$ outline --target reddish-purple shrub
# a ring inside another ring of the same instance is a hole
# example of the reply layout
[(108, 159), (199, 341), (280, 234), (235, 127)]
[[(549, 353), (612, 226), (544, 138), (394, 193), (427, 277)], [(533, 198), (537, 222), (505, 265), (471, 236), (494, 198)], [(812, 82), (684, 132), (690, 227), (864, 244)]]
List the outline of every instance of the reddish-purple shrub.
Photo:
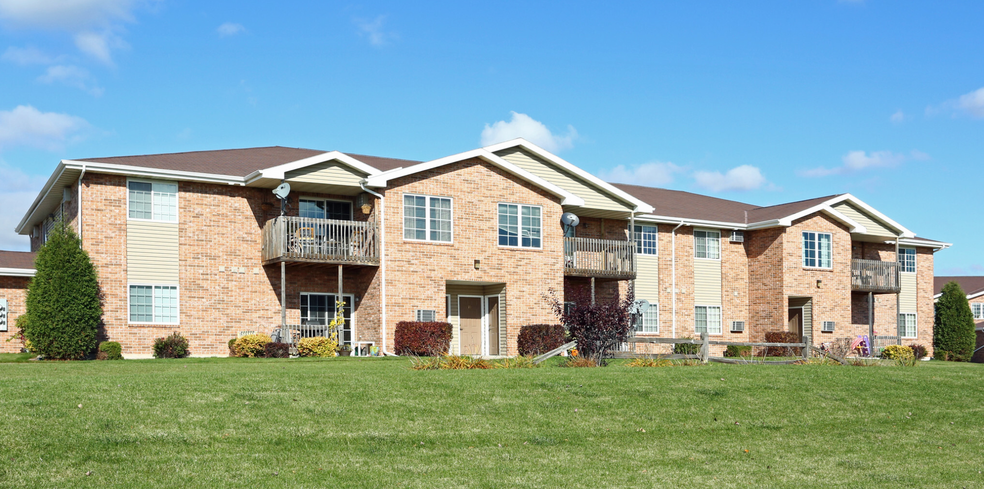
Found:
[[(801, 343), (801, 338), (797, 333), (784, 331), (765, 332), (765, 343)], [(802, 348), (786, 347), (767, 347), (766, 355), (776, 357), (799, 356), (802, 354)]]
[(452, 335), (452, 327), (450, 323), (444, 322), (418, 322), (402, 321), (397, 323), (394, 340), (396, 355), (436, 356), (448, 354)]
[(920, 344), (912, 344), (908, 346), (913, 350), (913, 352), (916, 360), (919, 360), (927, 356), (928, 352), (926, 347)]
[(521, 326), (518, 338), (518, 350), (520, 355), (538, 355), (550, 351), (563, 345), (566, 341), (566, 332), (562, 325), (558, 324), (536, 324), (532, 325)]
[(278, 342), (269, 342), (264, 345), (264, 357), (269, 358), (290, 358), (290, 344)]
[(590, 358), (599, 366), (607, 365), (605, 361), (619, 345), (627, 340), (632, 331), (631, 311), (634, 300), (631, 294), (623, 298), (615, 297), (605, 299), (597, 298), (593, 305), (590, 293), (582, 288), (578, 288), (565, 295), (564, 300), (574, 304), (565, 310), (564, 304), (554, 296), (549, 297), (553, 311), (559, 318), (573, 340), (577, 341), (577, 349), (581, 355)]

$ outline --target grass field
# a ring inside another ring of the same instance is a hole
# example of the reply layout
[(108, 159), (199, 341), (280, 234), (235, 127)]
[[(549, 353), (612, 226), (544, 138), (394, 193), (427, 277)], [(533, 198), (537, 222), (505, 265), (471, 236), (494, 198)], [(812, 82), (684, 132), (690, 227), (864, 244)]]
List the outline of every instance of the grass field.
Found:
[(411, 371), (407, 359), (340, 359), (319, 360), (200, 359), (103, 362), (34, 362), (1, 364), (0, 401), (0, 487), (196, 486), (311, 487), (348, 486), (389, 487), (984, 487), (984, 364), (921, 363), (916, 368), (732, 365), (690, 367), (569, 369), (550, 366), (529, 370)]

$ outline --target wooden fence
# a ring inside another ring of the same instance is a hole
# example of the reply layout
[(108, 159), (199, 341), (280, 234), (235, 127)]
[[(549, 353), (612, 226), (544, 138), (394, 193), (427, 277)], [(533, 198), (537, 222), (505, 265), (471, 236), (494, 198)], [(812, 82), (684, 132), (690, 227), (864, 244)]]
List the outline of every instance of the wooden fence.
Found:
[[(754, 363), (779, 364), (789, 364), (810, 358), (811, 349), (817, 350), (806, 343), (744, 342), (711, 340), (706, 332), (700, 334), (700, 338), (666, 338), (632, 337), (627, 342), (631, 344), (667, 344), (671, 345), (682, 344), (693, 344), (700, 345), (699, 353), (695, 355), (660, 355), (661, 358), (697, 358), (703, 363), (713, 362), (724, 363), (748, 363), (749, 360), (738, 358), (710, 357), (710, 345), (730, 346), (797, 348), (802, 348), (802, 359), (775, 361), (758, 361)], [(616, 357), (634, 358), (646, 355), (630, 352), (620, 352)]]

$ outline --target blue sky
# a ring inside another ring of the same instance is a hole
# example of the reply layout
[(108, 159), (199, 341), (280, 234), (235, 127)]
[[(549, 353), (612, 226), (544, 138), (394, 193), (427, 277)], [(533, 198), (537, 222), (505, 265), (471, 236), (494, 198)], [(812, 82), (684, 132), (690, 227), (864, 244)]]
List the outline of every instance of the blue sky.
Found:
[(936, 256), (936, 274), (984, 274), (984, 256), (976, 252), (984, 234), (977, 224), (979, 187), (984, 175), (984, 2), (865, 1), (564, 3), (412, 2), (202, 2), (155, 0), (0, 0), (0, 249), (27, 249), (27, 240), (11, 231), (59, 159), (279, 145), (425, 160), (463, 151), (521, 134), (580, 166), (611, 180), (667, 187), (766, 205), (849, 191), (922, 236), (955, 243)]

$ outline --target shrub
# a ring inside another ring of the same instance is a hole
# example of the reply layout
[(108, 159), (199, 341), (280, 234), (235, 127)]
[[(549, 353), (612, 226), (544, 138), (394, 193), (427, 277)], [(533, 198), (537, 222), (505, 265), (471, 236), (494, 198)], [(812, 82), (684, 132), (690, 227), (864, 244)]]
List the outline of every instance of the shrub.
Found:
[(899, 345), (889, 345), (882, 350), (881, 354), (882, 358), (894, 360), (904, 357), (914, 357), (914, 353), (911, 347)]
[(271, 342), (264, 345), (264, 358), (290, 358), (290, 343), (275, 342)]
[(656, 358), (647, 357), (643, 358), (636, 358), (625, 364), (628, 367), (666, 367), (673, 366), (673, 364), (670, 360), (662, 358)]
[(242, 336), (237, 339), (234, 344), (234, 349), (238, 357), (263, 357), (265, 345), (273, 341), (269, 335), (261, 334), (251, 334)]
[[(784, 331), (765, 332), (765, 342), (770, 343), (797, 343), (801, 342), (801, 338), (797, 333)], [(802, 353), (802, 347), (767, 347), (766, 356), (775, 357), (800, 356)]]
[(559, 366), (562, 367), (580, 368), (585, 367), (596, 367), (599, 365), (592, 359), (587, 357), (579, 356), (575, 356), (573, 357), (568, 357), (566, 361), (560, 363)]
[(682, 343), (674, 344), (673, 350), (674, 354), (687, 355), (698, 355), (700, 351), (701, 346), (700, 344)]
[(97, 358), (101, 360), (123, 360), (121, 343), (108, 341), (99, 344), (98, 348), (99, 352)]
[(566, 343), (566, 332), (561, 324), (535, 324), (531, 325), (521, 326), (518, 338), (518, 350), (520, 355), (538, 355), (555, 349)]
[(934, 319), (933, 344), (935, 358), (952, 361), (969, 361), (975, 347), (975, 325), (972, 313), (964, 292), (956, 282), (949, 282), (943, 287), (941, 295), (937, 301)]
[(232, 338), (228, 341), (229, 356), (232, 357), (238, 356), (237, 355), (235, 348), (235, 344), (237, 340), (237, 338)]
[(444, 322), (415, 322), (403, 321), (397, 323), (394, 340), (395, 344), (395, 350), (398, 355), (435, 356), (443, 355), (449, 352), (453, 329), (450, 323)]
[(538, 368), (540, 365), (533, 362), (533, 357), (529, 356), (516, 356), (518, 357), (504, 359), (497, 363), (496, 362), (495, 368), (508, 369)]
[(35, 262), (36, 273), (28, 288), (26, 303), (28, 318), (23, 326), (26, 339), (31, 341), (33, 351), (46, 358), (55, 359), (80, 359), (95, 350), (97, 330), (102, 313), (96, 272), (87, 252), (82, 249), (80, 240), (73, 230), (61, 222), (52, 229), (45, 244), (39, 249)]
[(337, 354), (337, 337), (334, 333), (331, 338), (321, 337), (302, 338), (298, 343), (298, 355), (302, 357), (335, 357)]
[(155, 339), (153, 346), (153, 356), (156, 358), (182, 358), (186, 357), (190, 354), (188, 340), (182, 336), (176, 331), (172, 335)]
[(928, 351), (926, 347), (920, 344), (912, 344), (908, 346), (913, 350), (915, 359), (920, 360), (928, 355)]
[(736, 357), (750, 357), (752, 354), (752, 346), (746, 346), (728, 345), (724, 353), (724, 356), (733, 358)]
[(622, 298), (617, 297), (607, 298), (597, 298), (593, 302), (590, 294), (582, 287), (565, 294), (564, 300), (574, 302), (574, 307), (565, 308), (564, 304), (554, 296), (549, 298), (554, 312), (571, 336), (577, 343), (577, 348), (582, 356), (593, 359), (594, 363), (601, 366), (606, 365), (606, 360), (619, 345), (626, 342), (633, 329), (631, 310), (635, 304), (631, 293)]

